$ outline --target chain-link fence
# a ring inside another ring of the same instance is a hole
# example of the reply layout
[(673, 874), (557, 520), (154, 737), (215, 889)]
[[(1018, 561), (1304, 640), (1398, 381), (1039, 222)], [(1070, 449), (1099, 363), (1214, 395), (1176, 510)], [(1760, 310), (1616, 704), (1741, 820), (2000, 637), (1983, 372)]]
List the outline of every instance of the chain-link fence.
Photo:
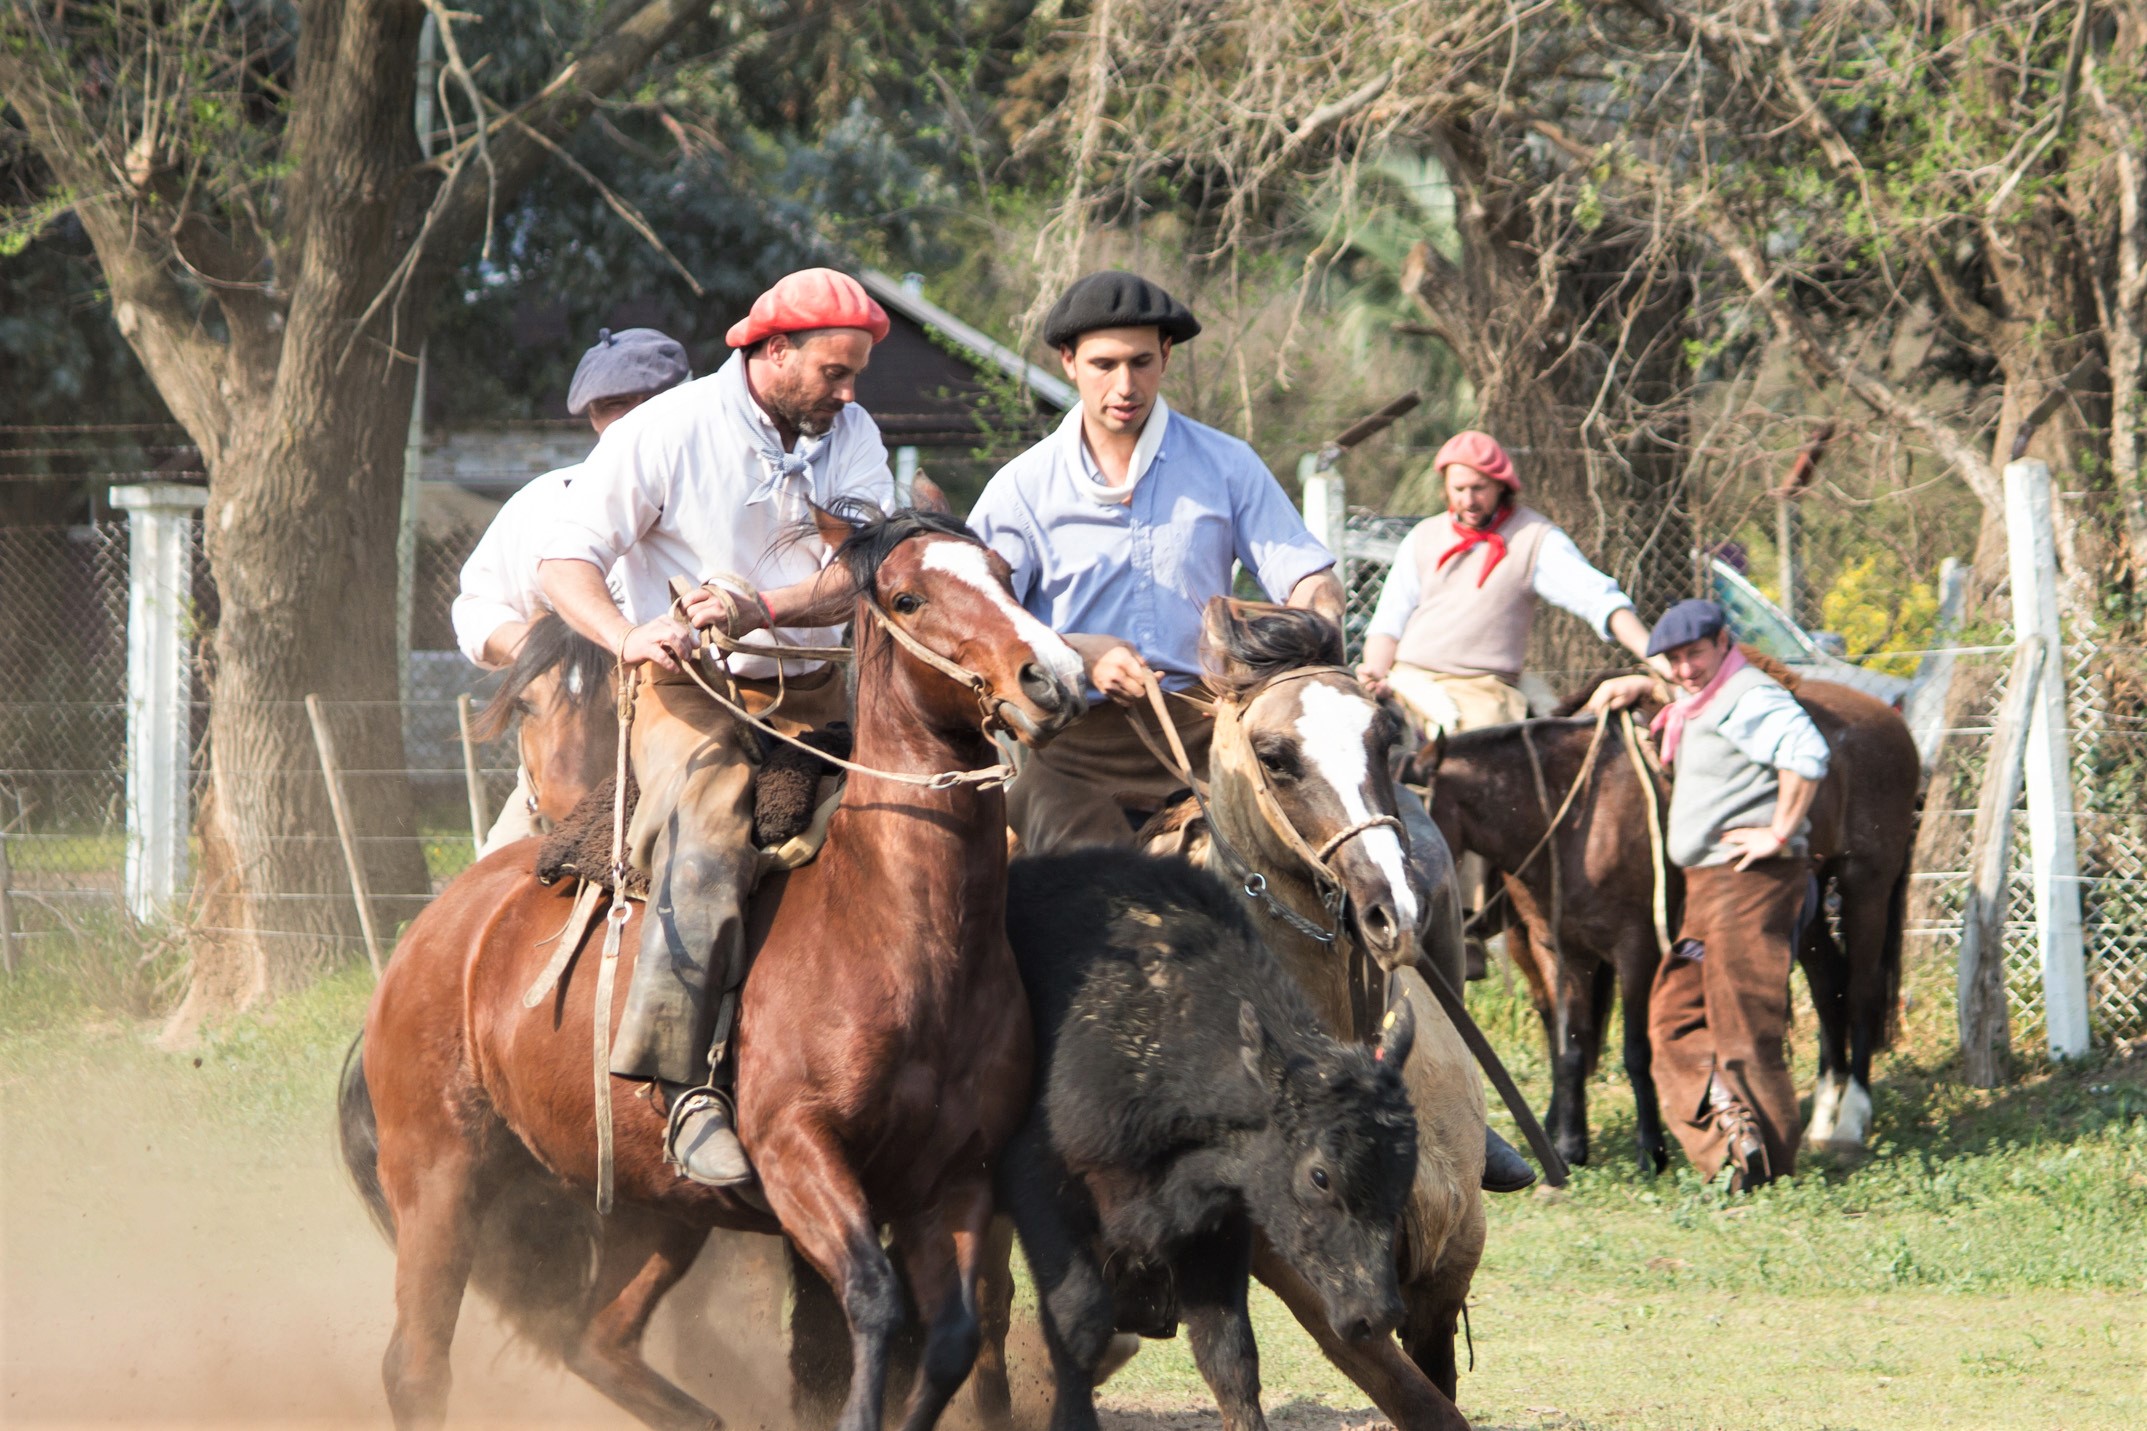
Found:
[[(123, 520), (67, 526), (0, 526), (0, 842), (0, 870), (24, 941), (67, 928), (94, 910), (122, 908), (127, 846), (127, 759), (129, 527)], [(400, 704), (406, 763), (399, 769), (345, 771), (353, 785), (384, 778), (407, 782), (429, 869), (444, 878), (469, 860), (472, 843), (457, 698), (474, 692), (481, 703), (486, 678), (453, 650), (445, 613), (476, 531), (455, 528), (419, 541), (408, 699)], [(196, 531), (193, 604), (185, 629), (194, 659), (188, 770), (191, 808), (199, 810), (208, 793), (208, 690), (200, 674), (217, 607)], [(478, 748), (485, 811), (495, 815), (514, 787), (514, 754), (511, 740)], [(331, 729), (350, 730), (379, 714), (369, 703), (327, 702), (323, 708)], [(348, 900), (348, 893), (269, 892), (265, 907), (323, 898)], [(199, 838), (192, 841), (189, 869), (202, 869)]]
[[(1921, 743), (1942, 745), (1923, 807), (1911, 906), (1909, 956), (1949, 961), (1956, 955), (1968, 883), (1969, 845), (1992, 727), (2004, 695), (2013, 632), (2003, 621), (1963, 622), (1949, 612), (1945, 557), (1967, 557), (1977, 534), (1973, 501), (1872, 479), (1868, 492), (1818, 484), (1789, 499), (1751, 475), (1689, 506), (1695, 545), (1690, 591), (1721, 599), (1743, 639), (1792, 665), (1806, 678), (1842, 680), (1909, 708)], [(2067, 655), (2071, 752), (2090, 1013), (2097, 1039), (2147, 1035), (2147, 648), (2110, 643), (2077, 601), (2069, 608)], [(2044, 1040), (2041, 957), (2032, 889), (2028, 819), (2021, 809), (2014, 816), (2004, 949), (2015, 1040), (2030, 1047)], [(1351, 510), (1346, 521), (1345, 583), (1351, 655), (1356, 656), (1399, 543), (1421, 518)], [(1627, 657), (1560, 612), (1539, 619), (1526, 686), (1541, 709), (1604, 667), (1627, 665)], [(1568, 527), (1592, 560), (1629, 587), (1655, 524), (1650, 514), (1607, 512), (1582, 506)]]

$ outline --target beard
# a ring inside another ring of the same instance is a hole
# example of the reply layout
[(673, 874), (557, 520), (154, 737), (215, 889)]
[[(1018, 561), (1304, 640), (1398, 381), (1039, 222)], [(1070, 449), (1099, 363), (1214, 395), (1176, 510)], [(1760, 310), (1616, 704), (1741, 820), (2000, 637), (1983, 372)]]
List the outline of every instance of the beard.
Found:
[(815, 407), (804, 395), (791, 388), (773, 389), (763, 395), (763, 404), (771, 416), (803, 437), (818, 438), (826, 435), (841, 412), (840, 405), (831, 410)]

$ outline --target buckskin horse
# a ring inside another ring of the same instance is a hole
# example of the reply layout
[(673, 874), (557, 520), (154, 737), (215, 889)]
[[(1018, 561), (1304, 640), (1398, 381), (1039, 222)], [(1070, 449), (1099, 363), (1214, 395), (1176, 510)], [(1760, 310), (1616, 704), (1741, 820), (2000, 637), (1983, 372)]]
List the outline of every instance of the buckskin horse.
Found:
[(562, 823), (586, 795), (612, 774), (619, 730), (613, 695), (614, 660), (610, 653), (578, 634), (555, 614), (545, 613), (535, 620), (471, 730), (477, 740), (488, 742), (501, 738), (518, 716), (517, 745), (521, 767), (527, 777), (535, 812), (554, 824)]
[[(765, 884), (753, 901), (737, 1058), (739, 1125), (765, 1201), (683, 1180), (661, 1159), (663, 1117), (628, 1079), (603, 1083), (616, 1108), (616, 1207), (606, 1216), (591, 1210), (600, 1171), (592, 1035), (599, 954), (586, 948), (553, 994), (527, 1009), (523, 998), (567, 916), (568, 894), (536, 883), (527, 842), (496, 852), (456, 879), (409, 928), (380, 984), (341, 1087), (345, 1160), (396, 1250), (396, 1319), (383, 1374), (398, 1424), (438, 1423), (445, 1415), (452, 1333), (466, 1284), (473, 1281), (537, 1344), (647, 1424), (710, 1426), (721, 1419), (647, 1366), (639, 1345), (649, 1317), (716, 1227), (782, 1233), (837, 1291), (849, 1325), (853, 1374), (843, 1431), (878, 1428), (891, 1338), (907, 1321), (902, 1278), (880, 1242), (883, 1224), (929, 1329), (904, 1425), (929, 1428), (968, 1371), (977, 1342), (977, 1267), (991, 1211), (991, 1162), (1029, 1109), (1030, 1017), (1004, 932), (1005, 800), (997, 786), (932, 778), (979, 767), (992, 754), (991, 730), (1037, 741), (1080, 711), (1078, 658), (1011, 599), (1005, 565), (952, 519), (907, 511), (854, 523), (817, 513), (821, 534), (856, 581), (856, 766), (817, 859)], [(638, 905), (618, 940), (619, 983), (631, 977)]]
[(1361, 1042), (1375, 1040), (1387, 983), (1412, 1009), (1417, 1034), (1402, 1076), (1419, 1124), (1417, 1172), (1403, 1218), (1400, 1263), (1404, 1315), (1399, 1337), (1346, 1339), (1330, 1325), (1317, 1292), (1266, 1246), (1256, 1249), (1254, 1273), (1278, 1295), (1331, 1359), (1404, 1431), (1467, 1425), (1456, 1408), (1455, 1335), (1486, 1234), (1481, 1198), (1486, 1112), (1481, 1077), (1467, 1047), (1413, 965), (1428, 957), (1460, 977), (1460, 926), (1450, 856), (1429, 824), (1405, 827), (1389, 760), (1400, 724), (1344, 667), (1341, 632), (1312, 613), (1217, 597), (1207, 608), (1202, 659), (1218, 698), (1204, 821), (1189, 799), (1157, 815), (1141, 836), (1153, 852), (1182, 852), (1236, 886), (1257, 888), (1262, 932), (1331, 1035)]
[[(1432, 814), (1454, 849), (1475, 849), (1501, 872), (1518, 921), (1508, 932), (1509, 950), (1528, 981), (1549, 1044), (1554, 1088), (1548, 1121), (1561, 1155), (1578, 1164), (1589, 1157), (1585, 1085), (1599, 1055), (1613, 988), (1623, 995), (1624, 1063), (1635, 1092), (1637, 1142), (1644, 1173), (1668, 1164), (1647, 1036), (1647, 1002), (1662, 951), (1655, 924), (1655, 845), (1645, 791), (1621, 735), (1589, 719), (1553, 718), (1463, 732), (1433, 741), (1412, 760), (1412, 771), (1427, 788)], [(1838, 897), (1839, 943), (1826, 916), (1810, 919), (1798, 952), (1819, 1018), (1819, 1072), (1806, 1142), (1843, 1149), (1861, 1147), (1871, 1127), (1871, 1058), (1891, 1042), (1921, 769), (1907, 725), (1891, 706), (1845, 686), (1793, 677), (1771, 663), (1828, 740), (1833, 762), (1811, 811), (1811, 848), (1823, 905)], [(1665, 863), (1665, 930), (1674, 937), (1683, 888), (1679, 870)], [(1669, 788), (1649, 766), (1657, 818), (1666, 818)], [(1553, 839), (1545, 840), (1546, 826), (1569, 791), (1574, 795)], [(1584, 704), (1592, 685), (1567, 702), (1568, 709)]]

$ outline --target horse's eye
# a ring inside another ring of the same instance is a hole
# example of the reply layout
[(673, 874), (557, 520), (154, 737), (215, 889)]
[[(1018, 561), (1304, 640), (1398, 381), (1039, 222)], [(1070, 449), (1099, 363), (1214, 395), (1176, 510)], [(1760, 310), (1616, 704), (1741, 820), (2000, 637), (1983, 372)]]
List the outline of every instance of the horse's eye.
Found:
[(1328, 1173), (1323, 1167), (1315, 1166), (1310, 1173), (1310, 1179), (1314, 1187), (1323, 1192), (1327, 1191), (1330, 1186), (1330, 1179)]
[(896, 596), (890, 604), (894, 613), (906, 615), (913, 614), (924, 605), (922, 598), (912, 593), (904, 592)]
[(1286, 747), (1272, 747), (1256, 750), (1256, 756), (1263, 768), (1273, 776), (1287, 780), (1296, 778), (1300, 772), (1299, 763), (1295, 753)]

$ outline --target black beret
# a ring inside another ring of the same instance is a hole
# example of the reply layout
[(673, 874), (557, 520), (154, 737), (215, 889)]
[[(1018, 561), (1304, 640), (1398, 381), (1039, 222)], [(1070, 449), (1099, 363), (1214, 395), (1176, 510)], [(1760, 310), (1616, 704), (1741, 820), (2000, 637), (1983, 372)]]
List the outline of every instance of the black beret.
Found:
[(1660, 655), (1687, 643), (1711, 637), (1725, 629), (1727, 623), (1723, 608), (1714, 601), (1695, 598), (1681, 601), (1668, 609), (1652, 630), (1646, 651), (1648, 657)]
[(614, 333), (608, 329), (600, 330), (598, 342), (582, 356), (570, 387), (568, 409), (571, 416), (582, 416), (592, 402), (615, 397), (637, 396), (663, 391), (688, 379), (692, 375), (683, 346), (657, 329), (633, 328)]
[(1101, 329), (1127, 327), (1157, 327), (1162, 337), (1176, 344), (1188, 341), (1202, 330), (1193, 313), (1154, 283), (1129, 273), (1114, 270), (1091, 274), (1073, 283), (1050, 309), (1043, 326), (1044, 342), (1057, 349), (1073, 345), (1082, 334)]

